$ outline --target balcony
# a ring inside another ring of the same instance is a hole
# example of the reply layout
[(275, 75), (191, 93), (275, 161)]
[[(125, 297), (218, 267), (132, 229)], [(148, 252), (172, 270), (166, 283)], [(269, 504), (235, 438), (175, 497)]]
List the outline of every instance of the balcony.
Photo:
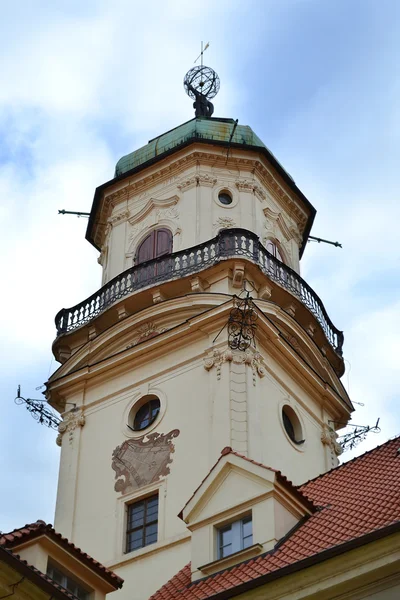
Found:
[(297, 273), (270, 254), (260, 242), (258, 236), (244, 229), (224, 229), (213, 239), (193, 247), (134, 266), (114, 278), (86, 300), (71, 308), (62, 310), (56, 315), (55, 322), (58, 336), (68, 333), (90, 322), (112, 305), (123, 298), (142, 289), (179, 279), (198, 273), (228, 259), (245, 259), (257, 266), (263, 274), (300, 301), (314, 316), (319, 323), (330, 345), (338, 356), (342, 357), (343, 333), (336, 328), (331, 321), (320, 298), (312, 289)]

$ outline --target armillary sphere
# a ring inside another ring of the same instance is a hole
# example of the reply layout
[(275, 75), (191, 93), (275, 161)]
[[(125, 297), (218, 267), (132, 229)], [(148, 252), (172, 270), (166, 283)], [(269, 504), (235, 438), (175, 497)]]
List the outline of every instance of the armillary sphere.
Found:
[(206, 66), (201, 65), (194, 67), (187, 72), (184, 79), (184, 85), (186, 93), (195, 101), (200, 93), (208, 99), (214, 98), (218, 93), (220, 86), (220, 81), (216, 71)]

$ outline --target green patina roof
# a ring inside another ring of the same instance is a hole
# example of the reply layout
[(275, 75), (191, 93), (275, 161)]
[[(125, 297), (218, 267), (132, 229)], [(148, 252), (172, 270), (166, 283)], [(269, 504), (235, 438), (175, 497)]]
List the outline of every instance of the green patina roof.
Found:
[[(239, 125), (234, 129), (236, 122), (232, 119), (224, 119), (203, 117), (199, 117), (191, 120), (149, 141), (149, 143), (141, 148), (124, 156), (117, 162), (115, 172), (115, 177), (121, 176), (132, 169), (137, 167), (156, 157), (161, 155), (191, 140), (199, 139), (222, 142), (229, 142), (249, 146), (266, 148), (270, 152), (265, 145), (249, 126)], [(231, 140), (232, 131), (235, 130)]]

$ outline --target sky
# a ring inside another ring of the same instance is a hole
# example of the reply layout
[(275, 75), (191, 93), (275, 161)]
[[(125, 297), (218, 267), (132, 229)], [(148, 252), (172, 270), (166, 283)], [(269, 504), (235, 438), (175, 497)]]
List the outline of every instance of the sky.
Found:
[(352, 422), (372, 425), (380, 417), (381, 434), (371, 434), (357, 449), (344, 455), (345, 461), (400, 433), (399, 397), (400, 315), (399, 173), (400, 155), (400, 3), (396, 0), (209, 0), (198, 2), (179, 0), (155, 0), (145, 3), (134, 0), (22, 0), (4, 3), (0, 28), (0, 215), (3, 282), (0, 300), (1, 419), (0, 456), (0, 530), (7, 531), (38, 519), (53, 523), (59, 458), (55, 432), (36, 423), (24, 408), (13, 403), (18, 383), (24, 397), (42, 398), (43, 384), (58, 365), (52, 358), (51, 345), (55, 336), (54, 317), (60, 308), (73, 306), (101, 287), (101, 272), (96, 251), (85, 239), (86, 219), (57, 215), (58, 209), (89, 211), (95, 187), (112, 178), (117, 159), (193, 116), (192, 102), (184, 93), (182, 81), (198, 54), (201, 40), (211, 42), (204, 61), (219, 73), (222, 88), (214, 101), (216, 116), (239, 119), (239, 123), (250, 125), (293, 177), (318, 211), (312, 234), (343, 243), (343, 250), (317, 243), (308, 243), (301, 265), (302, 276), (321, 297), (334, 324), (344, 331), (346, 370), (343, 381), (357, 407)]

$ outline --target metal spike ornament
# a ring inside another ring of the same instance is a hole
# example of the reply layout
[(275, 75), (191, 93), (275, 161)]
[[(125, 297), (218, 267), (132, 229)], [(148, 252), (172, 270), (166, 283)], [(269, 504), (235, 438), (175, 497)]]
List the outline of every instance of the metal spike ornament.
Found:
[(210, 100), (216, 96), (220, 87), (220, 81), (216, 72), (209, 67), (203, 65), (203, 54), (209, 46), (208, 42), (203, 50), (203, 42), (202, 49), (199, 57), (201, 57), (201, 64), (189, 70), (186, 74), (184, 80), (184, 87), (186, 92), (194, 101), (193, 106), (195, 109), (195, 116), (198, 117), (202, 116), (207, 117), (211, 117), (214, 111), (214, 107)]
[(21, 389), (18, 385), (17, 391), (17, 395), (14, 401), (18, 405), (25, 405), (26, 409), (30, 412), (33, 418), (40, 424), (42, 424), (50, 428), (57, 430), (61, 420), (48, 406), (46, 400), (25, 398), (21, 396)]
[(254, 347), (254, 343), (256, 328), (256, 322), (258, 317), (252, 300), (248, 292), (245, 298), (234, 297), (234, 304), (229, 316), (228, 323), (228, 345), (233, 350), (246, 351), (252, 344)]

